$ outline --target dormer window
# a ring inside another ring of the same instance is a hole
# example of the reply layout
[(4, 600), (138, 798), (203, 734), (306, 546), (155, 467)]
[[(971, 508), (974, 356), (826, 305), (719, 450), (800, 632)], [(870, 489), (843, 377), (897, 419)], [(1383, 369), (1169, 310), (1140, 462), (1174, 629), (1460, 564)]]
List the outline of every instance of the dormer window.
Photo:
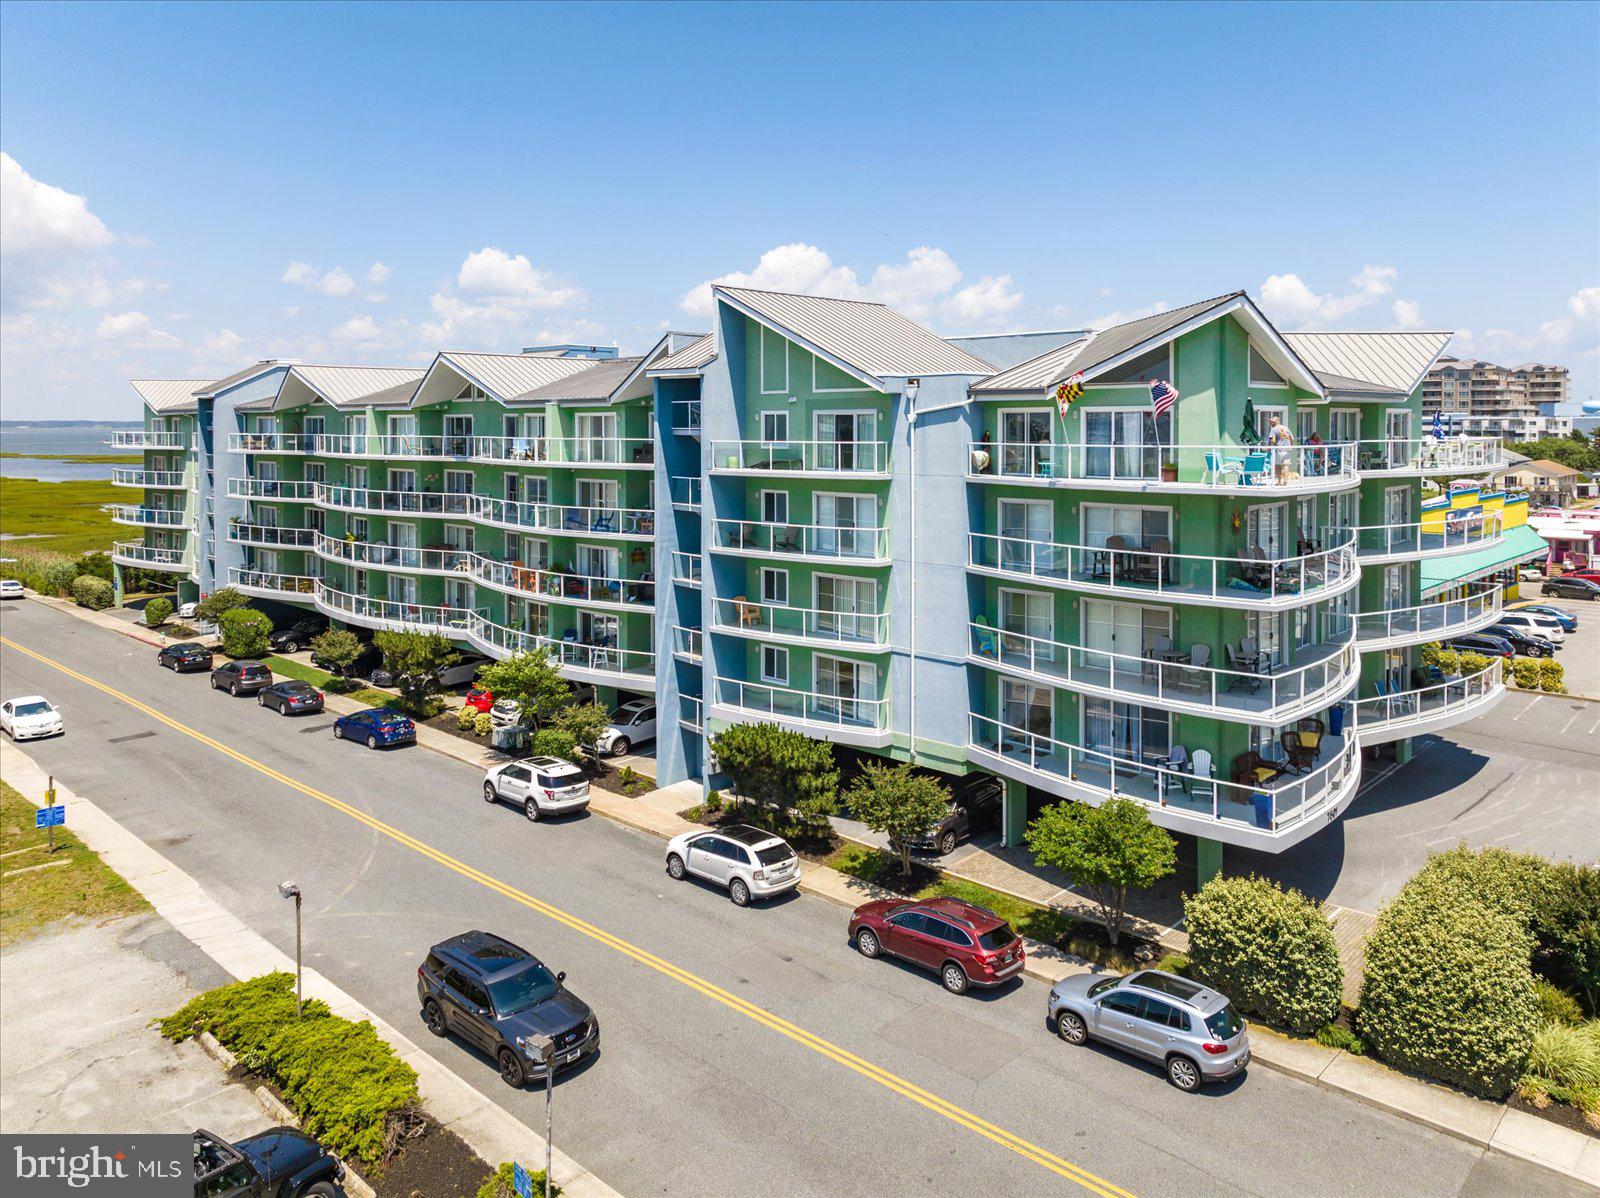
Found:
[(1248, 350), (1248, 382), (1250, 386), (1284, 387), (1288, 384), (1252, 343)]

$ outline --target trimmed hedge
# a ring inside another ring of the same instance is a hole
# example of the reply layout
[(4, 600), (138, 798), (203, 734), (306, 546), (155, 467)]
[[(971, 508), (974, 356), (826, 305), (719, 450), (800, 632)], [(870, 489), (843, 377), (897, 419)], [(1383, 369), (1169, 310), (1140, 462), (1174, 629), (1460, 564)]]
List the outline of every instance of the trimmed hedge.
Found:
[(1295, 890), (1284, 890), (1268, 879), (1217, 876), (1185, 901), (1185, 925), (1189, 935), (1189, 975), (1226, 994), (1239, 1008), (1285, 1030), (1308, 1035), (1338, 1016), (1344, 975), (1330, 923), (1319, 905)]
[(1370, 1048), (1385, 1061), (1488, 1098), (1504, 1097), (1521, 1075), (1538, 1026), (1538, 1000), (1529, 964), (1534, 941), (1528, 926), (1531, 913), (1531, 885), (1538, 859), (1494, 849), (1475, 852), (1460, 848), (1434, 857), (1381, 913), (1367, 946), (1357, 1029)]
[(337, 1154), (356, 1157), (368, 1164), (380, 1164), (391, 1151), (393, 1131), (419, 1106), (417, 1075), (365, 1021), (358, 1023), (333, 1015), (321, 1000), (306, 1001), (301, 1019), (295, 1016), (293, 974), (277, 971), (200, 994), (159, 1024), (162, 1035), (173, 1041), (182, 1041), (205, 1029), (234, 1052), (244, 1066), (273, 1080), (308, 1132)]
[(152, 628), (160, 627), (171, 616), (173, 608), (172, 602), (164, 598), (155, 598), (148, 602), (144, 610), (144, 617), (148, 626)]
[(96, 577), (81, 575), (74, 579), (71, 584), (72, 597), (78, 605), (97, 611), (107, 609), (114, 604), (114, 589), (112, 584)]
[(556, 757), (577, 764), (581, 764), (575, 738), (569, 733), (553, 728), (543, 728), (536, 731), (531, 738), (530, 748), (532, 755)]
[(1539, 684), (1541, 689), (1546, 692), (1557, 693), (1566, 693), (1567, 689), (1564, 682), (1564, 665), (1551, 658), (1541, 659), (1539, 666)]
[(489, 737), (493, 730), (493, 720), (490, 712), (475, 712), (473, 732), (480, 737)]

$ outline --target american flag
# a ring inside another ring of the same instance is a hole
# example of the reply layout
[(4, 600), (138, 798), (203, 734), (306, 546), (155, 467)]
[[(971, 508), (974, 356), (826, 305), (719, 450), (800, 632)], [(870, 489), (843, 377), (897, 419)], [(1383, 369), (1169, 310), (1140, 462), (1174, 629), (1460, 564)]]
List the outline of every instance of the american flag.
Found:
[(1179, 392), (1168, 382), (1164, 380), (1150, 382), (1153, 417), (1157, 419), (1171, 408), (1179, 396)]

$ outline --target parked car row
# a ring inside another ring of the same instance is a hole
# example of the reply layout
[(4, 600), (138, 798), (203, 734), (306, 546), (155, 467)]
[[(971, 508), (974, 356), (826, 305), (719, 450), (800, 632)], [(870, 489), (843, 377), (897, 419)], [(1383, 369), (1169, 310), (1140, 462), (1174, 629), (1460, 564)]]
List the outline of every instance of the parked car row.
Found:
[(1540, 658), (1550, 658), (1565, 645), (1568, 633), (1577, 631), (1578, 620), (1575, 614), (1561, 607), (1541, 604), (1505, 611), (1496, 623), (1476, 632), (1456, 637), (1447, 642), (1450, 648), (1480, 653), (1508, 659), (1518, 655)]
[(1585, 574), (1581, 575), (1564, 575), (1546, 579), (1541, 588), (1541, 595), (1548, 597), (1579, 599), (1592, 601), (1600, 598), (1600, 574)]

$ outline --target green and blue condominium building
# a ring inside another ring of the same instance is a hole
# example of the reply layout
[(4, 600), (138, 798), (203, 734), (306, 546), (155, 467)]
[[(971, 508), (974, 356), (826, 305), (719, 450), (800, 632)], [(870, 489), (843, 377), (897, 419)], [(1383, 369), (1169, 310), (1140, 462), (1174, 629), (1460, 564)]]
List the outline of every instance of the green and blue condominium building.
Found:
[[(1146, 802), (1156, 823), (1199, 837), (1203, 869), (1229, 843), (1281, 851), (1332, 821), (1356, 793), (1363, 750), (1405, 756), (1409, 738), (1474, 716), (1501, 696), (1498, 668), (1457, 680), (1429, 676), (1418, 646), (1492, 623), (1500, 611), (1497, 588), (1421, 602), (1419, 561), (1485, 547), (1501, 535), (1496, 516), (1424, 514), (1423, 479), (1471, 479), (1501, 465), (1493, 440), (1433, 439), (1420, 426), (1420, 387), (1449, 339), (1445, 333), (1280, 333), (1241, 292), (1107, 329), (944, 339), (881, 304), (718, 287), (709, 334), (669, 334), (640, 358), (563, 346), (510, 355), (441, 353), (425, 372), (267, 362), (218, 383), (142, 383), (152, 438), (184, 418), (192, 445), (149, 449), (148, 472), (184, 470), (184, 533), (148, 524), (144, 543), (117, 548), (124, 565), (161, 551), (199, 590), (227, 584), (365, 628), (433, 628), (491, 656), (538, 648), (602, 696), (655, 696), (660, 781), (718, 776), (709, 740), (731, 722), (771, 722), (857, 749), (957, 774), (979, 769), (1007, 779), (1003, 837), (1014, 844), (1041, 805), (1122, 795)], [(1151, 384), (1175, 388), (1177, 399), (1157, 415)]]

